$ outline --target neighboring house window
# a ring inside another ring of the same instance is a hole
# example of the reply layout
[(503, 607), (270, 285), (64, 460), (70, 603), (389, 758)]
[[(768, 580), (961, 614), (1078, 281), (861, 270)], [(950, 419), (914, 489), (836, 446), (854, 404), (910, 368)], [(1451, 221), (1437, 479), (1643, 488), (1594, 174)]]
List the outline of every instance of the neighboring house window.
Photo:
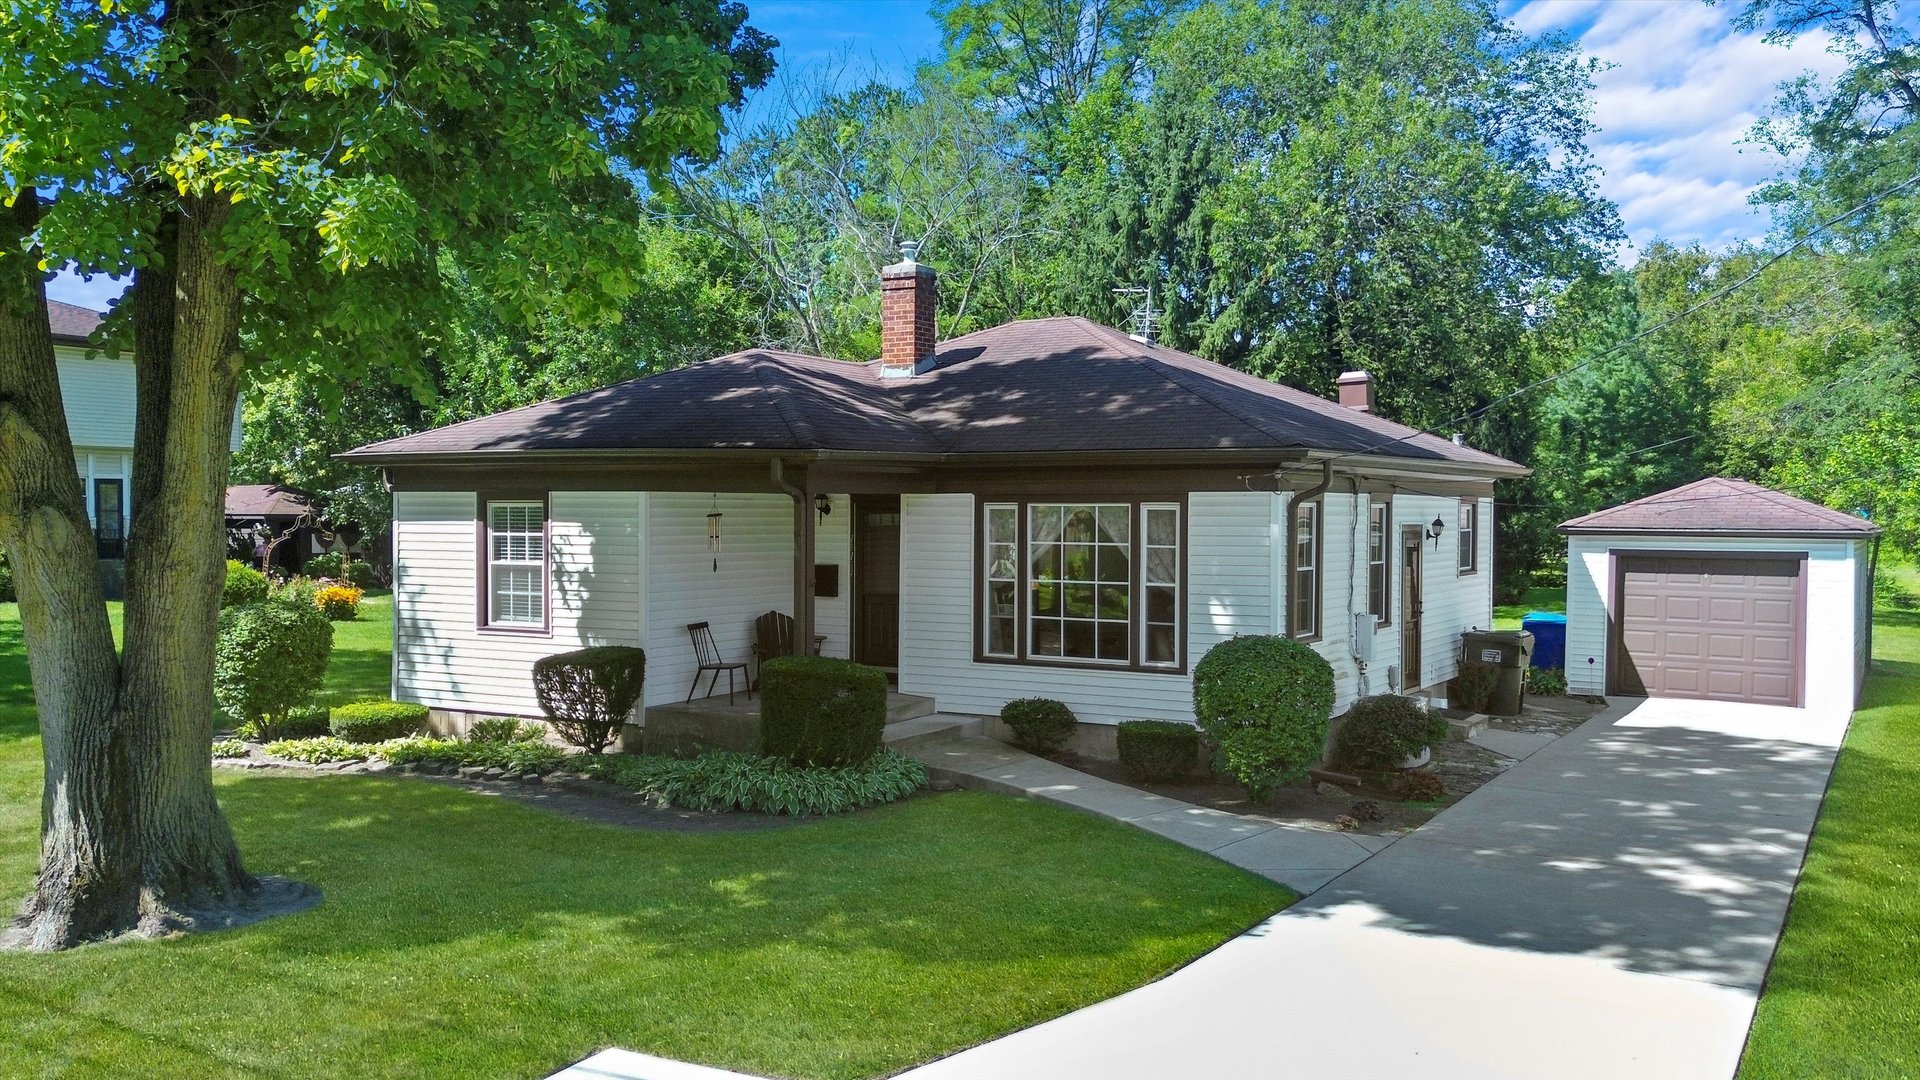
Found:
[(990, 656), (1016, 657), (1018, 629), (1017, 595), (1019, 590), (1018, 506), (1010, 504), (997, 504), (986, 507), (986, 543), (984, 547), (985, 610), (986, 630), (984, 652)]
[(983, 658), (1099, 664), (1143, 668), (1177, 668), (1182, 662), (1180, 505), (1171, 503), (1009, 503), (985, 503), (982, 514), (980, 585), (981, 625), (978, 654)]
[(1477, 568), (1478, 504), (1477, 499), (1464, 499), (1460, 502), (1458, 539), (1459, 549), (1459, 569), (1461, 573), (1473, 573)]
[(544, 628), (546, 617), (548, 551), (544, 503), (535, 501), (492, 501), (487, 503), (488, 626)]
[(1389, 590), (1390, 579), (1387, 540), (1390, 524), (1388, 503), (1374, 501), (1370, 506), (1367, 539), (1367, 585), (1368, 609), (1378, 625), (1390, 622)]
[(1319, 561), (1320, 503), (1312, 500), (1295, 507), (1296, 522), (1291, 581), (1291, 600), (1293, 612), (1293, 634), (1298, 637), (1315, 637), (1319, 635), (1320, 595), (1321, 577)]

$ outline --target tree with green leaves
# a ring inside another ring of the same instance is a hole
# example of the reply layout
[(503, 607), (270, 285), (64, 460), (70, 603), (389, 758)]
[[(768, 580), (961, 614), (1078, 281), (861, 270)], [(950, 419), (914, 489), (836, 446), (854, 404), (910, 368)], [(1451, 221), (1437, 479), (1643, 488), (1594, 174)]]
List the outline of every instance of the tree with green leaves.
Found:
[[(1059, 305), (1115, 320), (1126, 306), (1115, 287), (1154, 285), (1169, 343), (1251, 372), (1326, 394), (1342, 370), (1367, 369), (1379, 380), (1382, 411), (1414, 426), (1434, 425), (1484, 406), (1532, 375), (1523, 332), (1571, 282), (1600, 268), (1619, 232), (1611, 205), (1598, 196), (1586, 144), (1591, 67), (1561, 43), (1529, 41), (1479, 1), (1269, 4), (1239, 1), (1197, 7), (1151, 38), (1140, 74), (1106, 79), (1077, 108), (1056, 204)], [(1477, 446), (1512, 453), (1528, 436), (1509, 412), (1467, 429)]]
[[(248, 873), (214, 795), (208, 760), (230, 416), (250, 365), (344, 386), (372, 377), (423, 385), (422, 351), (458, 298), (437, 273), (441, 258), (467, 269), (474, 288), (505, 320), (527, 322), (553, 311), (586, 321), (618, 309), (639, 287), (641, 182), (682, 154), (715, 148), (723, 109), (770, 74), (769, 40), (748, 26), (739, 3), (636, 0), (363, 0), (235, 6), (198, 0), (24, 0), (0, 9), (0, 189), (6, 208), (0, 244), (0, 543), (13, 563), (44, 746), (43, 844), (38, 876), (7, 941), (45, 950), (118, 934), (220, 926), (312, 900), (306, 888)], [(44, 293), (49, 268), (69, 264), (85, 272), (131, 273), (134, 284), (103, 330), (106, 346), (136, 356), (137, 412), (123, 646), (116, 650), (100, 588), (57, 377)]]

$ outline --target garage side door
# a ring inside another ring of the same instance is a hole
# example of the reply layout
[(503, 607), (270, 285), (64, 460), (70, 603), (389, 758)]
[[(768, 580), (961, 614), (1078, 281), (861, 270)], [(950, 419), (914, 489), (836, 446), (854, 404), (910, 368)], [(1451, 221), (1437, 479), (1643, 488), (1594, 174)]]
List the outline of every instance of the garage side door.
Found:
[(1619, 569), (1620, 614), (1612, 670), (1612, 692), (1619, 694), (1726, 700), (1795, 706), (1801, 701), (1804, 625), (1800, 559), (1776, 557), (1712, 558), (1660, 555), (1622, 556)]

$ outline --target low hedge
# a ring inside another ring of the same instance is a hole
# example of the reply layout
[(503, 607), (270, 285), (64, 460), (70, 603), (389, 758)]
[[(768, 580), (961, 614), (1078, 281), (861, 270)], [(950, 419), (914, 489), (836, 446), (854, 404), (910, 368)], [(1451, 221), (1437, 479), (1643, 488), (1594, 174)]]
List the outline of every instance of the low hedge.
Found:
[(249, 753), (249, 748), (245, 742), (239, 739), (227, 739), (213, 742), (211, 749), (212, 757), (216, 759), (229, 759), (246, 757)]
[(881, 670), (840, 659), (812, 656), (791, 656), (768, 659), (761, 667), (762, 717), (762, 753), (803, 768), (853, 766), (865, 762), (880, 749), (886, 718), (887, 679)]
[(271, 722), (255, 720), (237, 726), (233, 732), (238, 738), (260, 742), (317, 737), (331, 735), (330, 710), (324, 706), (303, 706), (289, 710), (281, 720)]
[(592, 754), (601, 754), (619, 734), (642, 696), (647, 656), (642, 649), (630, 646), (598, 646), (547, 656), (534, 662), (532, 675), (537, 700), (554, 731), (565, 741)]
[(1197, 764), (1200, 742), (1198, 729), (1190, 725), (1169, 721), (1135, 720), (1122, 722), (1118, 727), (1117, 742), (1120, 763), (1132, 779), (1144, 782), (1169, 781), (1189, 776)]
[(716, 751), (688, 760), (652, 756), (620, 755), (589, 758), (581, 768), (590, 775), (652, 798), (664, 805), (706, 812), (740, 811), (797, 816), (838, 813), (899, 800), (926, 784), (924, 764), (884, 747), (856, 765), (805, 769), (780, 758)]
[(548, 773), (566, 762), (571, 756), (566, 750), (543, 741), (521, 739), (503, 740), (445, 739), (428, 736), (417, 736), (388, 741), (369, 748), (373, 754), (392, 764), (437, 764), (451, 766), (497, 767), (511, 773)]
[(1035, 697), (1010, 701), (1001, 709), (1000, 718), (1012, 731), (1016, 745), (1034, 754), (1050, 754), (1065, 743), (1077, 728), (1077, 719), (1068, 706), (1057, 700)]
[(363, 744), (383, 742), (416, 733), (425, 723), (429, 710), (426, 705), (379, 700), (369, 700), (342, 705), (332, 711), (330, 724), (332, 735), (350, 742)]
[(363, 761), (373, 755), (372, 747), (329, 736), (313, 738), (280, 740), (267, 743), (263, 748), (267, 755), (310, 764), (317, 764), (346, 761)]
[(1411, 698), (1388, 694), (1361, 698), (1353, 704), (1334, 735), (1332, 759), (1336, 765), (1355, 770), (1387, 770), (1400, 768), (1403, 761), (1425, 748), (1445, 741), (1449, 735), (1446, 720), (1440, 714), (1425, 710)]

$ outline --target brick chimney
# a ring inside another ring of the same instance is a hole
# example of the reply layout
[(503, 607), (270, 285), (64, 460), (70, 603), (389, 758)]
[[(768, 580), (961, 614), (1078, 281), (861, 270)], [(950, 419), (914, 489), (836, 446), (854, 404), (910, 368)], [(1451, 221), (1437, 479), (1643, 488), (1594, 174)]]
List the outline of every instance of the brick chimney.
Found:
[(1367, 413), (1375, 413), (1375, 385), (1371, 375), (1364, 371), (1343, 372), (1338, 378), (1338, 403), (1343, 406)]
[(937, 279), (934, 269), (916, 262), (917, 242), (907, 241), (900, 244), (902, 261), (885, 267), (881, 272), (882, 298), (882, 377), (908, 377), (926, 369), (936, 349)]

